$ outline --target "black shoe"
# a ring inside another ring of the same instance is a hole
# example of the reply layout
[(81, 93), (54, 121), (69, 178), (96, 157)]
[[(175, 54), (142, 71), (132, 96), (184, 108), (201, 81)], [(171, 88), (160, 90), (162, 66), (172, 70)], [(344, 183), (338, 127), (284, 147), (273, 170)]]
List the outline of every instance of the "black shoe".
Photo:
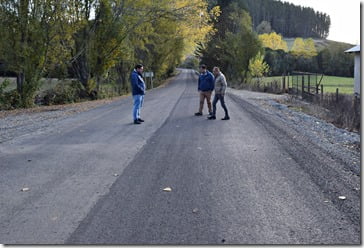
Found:
[(194, 114), (196, 115), (194, 116), (200, 116), (204, 115), (200, 112), (198, 112)]
[(139, 118), (138, 120), (139, 122), (143, 122), (145, 121)]
[(230, 117), (229, 116), (225, 116), (225, 117), (220, 120), (230, 120)]
[(138, 120), (134, 120), (134, 124), (140, 124), (142, 123)]
[(215, 120), (217, 118), (215, 116), (211, 115), (211, 116), (206, 119), (212, 120)]

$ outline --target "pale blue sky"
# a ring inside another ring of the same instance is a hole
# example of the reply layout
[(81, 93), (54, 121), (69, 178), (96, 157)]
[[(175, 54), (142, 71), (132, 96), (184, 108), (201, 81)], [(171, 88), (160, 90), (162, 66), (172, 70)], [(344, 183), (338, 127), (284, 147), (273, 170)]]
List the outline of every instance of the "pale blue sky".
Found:
[(360, 44), (360, 5), (362, 1), (358, 0), (282, 0), (282, 2), (289, 2), (298, 5), (304, 6), (311, 7), (316, 11), (323, 12), (330, 15), (331, 21), (331, 25), (329, 37), (327, 38), (331, 40), (345, 42), (353, 44)]

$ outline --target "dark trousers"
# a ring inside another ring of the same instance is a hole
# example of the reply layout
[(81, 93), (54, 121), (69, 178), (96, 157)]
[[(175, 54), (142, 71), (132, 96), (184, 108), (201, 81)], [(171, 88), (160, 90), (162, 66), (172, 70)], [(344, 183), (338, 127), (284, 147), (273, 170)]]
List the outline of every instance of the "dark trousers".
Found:
[(220, 94), (215, 94), (212, 105), (213, 105), (213, 115), (211, 116), (216, 116), (216, 105), (219, 100), (220, 100), (221, 105), (225, 112), (225, 117), (229, 117), (227, 108), (225, 104), (224, 95)]

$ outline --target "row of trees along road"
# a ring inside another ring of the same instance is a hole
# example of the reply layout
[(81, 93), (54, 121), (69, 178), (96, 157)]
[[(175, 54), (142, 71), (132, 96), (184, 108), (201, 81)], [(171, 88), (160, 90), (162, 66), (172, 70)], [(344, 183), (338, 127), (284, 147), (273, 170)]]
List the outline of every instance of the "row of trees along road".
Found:
[(49, 75), (60, 78), (65, 78), (71, 74), (76, 77), (85, 94), (91, 94), (97, 92), (98, 86), (112, 74), (119, 83), (126, 87), (130, 71), (135, 63), (143, 62), (146, 68), (153, 71), (159, 77), (170, 73), (186, 54), (191, 53), (197, 42), (204, 43), (207, 35), (212, 31), (211, 19), (215, 18), (219, 13), (218, 7), (209, 9), (206, 0), (162, 0), (156, 1), (146, 0), (1, 0), (0, 5), (0, 60), (6, 65), (6, 69), (17, 74), (17, 92), (22, 107), (28, 107), (33, 104), (35, 94), (40, 86), (40, 78)]

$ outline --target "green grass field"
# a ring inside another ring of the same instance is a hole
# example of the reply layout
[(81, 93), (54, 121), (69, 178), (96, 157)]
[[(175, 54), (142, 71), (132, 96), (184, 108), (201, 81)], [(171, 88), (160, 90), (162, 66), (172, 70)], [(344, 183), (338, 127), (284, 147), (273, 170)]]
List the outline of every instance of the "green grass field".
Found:
[[(322, 79), (321, 83), (324, 87), (324, 93), (335, 93), (337, 88), (339, 89), (339, 93), (346, 94), (353, 94), (354, 92), (354, 78), (347, 77), (343, 77), (327, 76), (324, 75)], [(264, 83), (268, 84), (274, 81), (276, 81), (282, 85), (282, 76), (278, 76), (276, 77), (265, 77), (260, 80)], [(299, 79), (297, 83), (297, 77), (293, 76), (290, 76), (289, 79), (289, 86), (292, 87), (292, 83), (296, 86), (298, 82), (298, 87), (301, 87), (302, 77), (303, 76), (299, 76)], [(316, 83), (316, 77), (314, 76), (315, 77), (311, 77), (311, 84), (313, 87)], [(322, 76), (318, 76), (317, 78), (317, 82), (319, 82)], [(306, 75), (305, 77), (305, 81), (307, 84), (308, 80), (308, 78)], [(286, 77), (286, 85), (288, 78), (287, 80), (288, 77)]]

